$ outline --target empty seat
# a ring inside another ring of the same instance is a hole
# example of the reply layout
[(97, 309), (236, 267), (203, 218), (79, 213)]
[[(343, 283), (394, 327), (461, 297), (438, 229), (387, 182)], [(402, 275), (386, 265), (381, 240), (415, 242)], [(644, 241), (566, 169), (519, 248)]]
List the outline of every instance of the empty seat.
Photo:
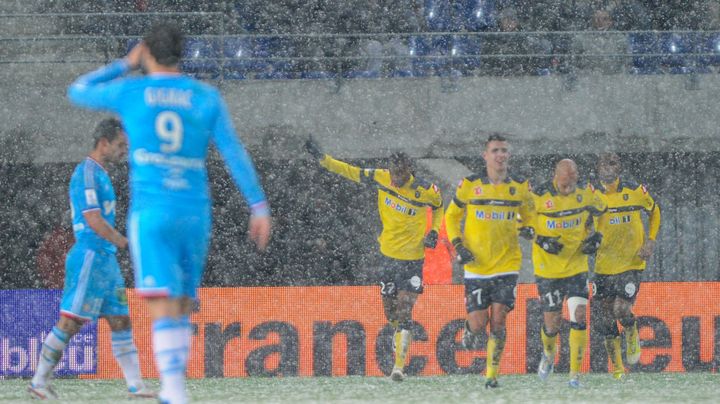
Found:
[(429, 30), (435, 32), (450, 31), (452, 22), (451, 19), (451, 8), (449, 0), (425, 0), (424, 5), (424, 16), (426, 24)]
[(636, 74), (661, 74), (660, 63), (658, 39), (654, 33), (638, 32), (628, 33), (628, 53), (632, 54), (632, 66), (630, 72)]
[(479, 37), (474, 35), (453, 35), (450, 50), (450, 59), (452, 67), (460, 71), (464, 74), (479, 67), (481, 63), (480, 61), (481, 45)]
[(664, 55), (660, 58), (660, 62), (663, 67), (669, 68), (670, 73), (676, 74), (689, 73), (694, 72), (696, 57), (692, 55), (695, 51), (695, 33), (680, 33), (666, 32), (659, 34), (659, 52)]
[(463, 19), (464, 27), (467, 31), (484, 31), (492, 28), (496, 26), (496, 9), (494, 0), (462, 0), (456, 2), (456, 8), (455, 12)]
[(419, 77), (433, 75), (447, 67), (450, 44), (450, 37), (447, 35), (431, 35), (429, 36), (414, 36), (409, 39), (409, 51), (411, 56), (413, 56), (413, 75)]
[(219, 74), (219, 65), (220, 53), (217, 39), (211, 38), (186, 38), (183, 54), (183, 58), (181, 64), (181, 70), (192, 75), (204, 78), (216, 78)]

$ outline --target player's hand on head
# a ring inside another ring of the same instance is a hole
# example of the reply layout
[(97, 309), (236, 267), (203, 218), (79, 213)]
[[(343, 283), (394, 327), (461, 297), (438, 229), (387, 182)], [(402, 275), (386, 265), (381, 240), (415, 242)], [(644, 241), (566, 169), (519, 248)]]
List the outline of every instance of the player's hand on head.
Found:
[(142, 59), (146, 49), (146, 45), (141, 41), (133, 47), (125, 58), (127, 62), (129, 67), (134, 70), (140, 68), (142, 61)]
[(432, 230), (425, 236), (424, 241), (424, 247), (433, 249), (436, 247), (438, 239), (438, 232), (434, 230)]
[(318, 143), (314, 140), (311, 135), (305, 143), (305, 149), (314, 159), (320, 160), (324, 157), (324, 153)]
[(556, 255), (560, 253), (564, 246), (559, 240), (559, 237), (554, 237), (544, 236), (538, 235), (535, 240), (536, 244), (545, 251), (550, 254)]
[(271, 220), (270, 216), (266, 214), (267, 215), (251, 215), (248, 235), (250, 239), (260, 251), (264, 251), (269, 243), (271, 231)]

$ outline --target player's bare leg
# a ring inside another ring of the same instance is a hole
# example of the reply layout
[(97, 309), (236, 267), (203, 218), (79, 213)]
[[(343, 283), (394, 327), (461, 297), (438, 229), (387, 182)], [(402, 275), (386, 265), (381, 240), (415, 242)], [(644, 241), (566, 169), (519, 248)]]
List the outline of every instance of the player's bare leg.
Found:
[(632, 311), (632, 304), (631, 302), (621, 298), (616, 298), (613, 307), (613, 313), (623, 327), (623, 331), (626, 341), (626, 360), (628, 364), (633, 365), (639, 362), (641, 354), (641, 349), (636, 319)]
[(190, 349), (191, 339), (191, 333), (189, 321), (189, 316), (192, 306), (192, 301), (186, 297), (177, 298), (161, 297), (146, 298), (153, 321), (153, 329), (152, 340), (156, 363), (160, 374), (161, 388), (159, 396), (160, 401), (175, 404), (184, 404), (188, 402), (188, 398), (185, 383), (185, 376)]
[(418, 294), (402, 290), (398, 291), (396, 303), (396, 316), (398, 323), (393, 339), (394, 343), (395, 361), (391, 376), (392, 380), (397, 381), (403, 381), (405, 376), (404, 369), (407, 353), (412, 340), (411, 324), (412, 316), (412, 310), (417, 299)]
[(43, 343), (41, 350), (37, 369), (27, 390), (34, 399), (48, 400), (57, 399), (57, 395), (50, 385), (50, 381), (52, 377), (53, 371), (62, 357), (63, 352), (72, 337), (77, 334), (84, 324), (83, 321), (65, 316), (61, 316), (57, 324), (46, 337)]
[(490, 316), (489, 309), (485, 309), (483, 310), (475, 310), (469, 313), (468, 314), (463, 331), (462, 342), (464, 348), (472, 350), (479, 350), (483, 348), (482, 344), (482, 340), (485, 335)]

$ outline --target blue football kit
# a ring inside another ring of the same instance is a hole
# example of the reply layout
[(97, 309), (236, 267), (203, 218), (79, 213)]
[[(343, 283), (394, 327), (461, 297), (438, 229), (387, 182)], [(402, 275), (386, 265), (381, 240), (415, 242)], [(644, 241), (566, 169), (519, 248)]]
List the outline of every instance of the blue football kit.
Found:
[(129, 140), (130, 191), (131, 195), (128, 222), (128, 238), (135, 271), (136, 289), (143, 296), (194, 297), (200, 282), (209, 246), (211, 226), (211, 205), (206, 160), (210, 141), (214, 144), (224, 159), (234, 180), (255, 215), (269, 214), (266, 199), (249, 156), (235, 133), (226, 105), (217, 89), (186, 76), (172, 73), (124, 77), (130, 70), (125, 60), (119, 60), (82, 76), (69, 87), (68, 96), (73, 103), (91, 109), (111, 112), (120, 116)]
[(88, 224), (84, 216), (85, 212), (97, 210), (101, 216), (109, 225), (114, 227), (116, 211), (116, 198), (110, 177), (100, 163), (87, 156), (75, 169), (70, 180), (69, 193), (75, 243), (67, 255), (66, 260), (65, 286), (61, 303), (61, 314), (81, 321), (94, 320), (101, 316), (109, 316), (128, 315), (128, 309), (124, 281), (116, 257), (116, 246), (99, 236)]

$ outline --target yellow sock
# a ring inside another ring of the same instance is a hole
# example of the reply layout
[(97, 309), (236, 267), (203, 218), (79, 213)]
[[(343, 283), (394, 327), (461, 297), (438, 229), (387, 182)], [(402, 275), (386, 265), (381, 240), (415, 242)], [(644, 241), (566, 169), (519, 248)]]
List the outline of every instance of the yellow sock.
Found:
[(487, 349), (487, 355), (486, 378), (496, 378), (498, 374), (499, 366), (502, 354), (504, 349), (505, 343), (504, 338), (499, 338), (495, 335), (491, 334), (488, 340)]
[(557, 346), (557, 334), (551, 337), (547, 336), (544, 330), (544, 327), (541, 327), (541, 337), (543, 345), (544, 352), (547, 357), (554, 360), (556, 354)]
[(619, 335), (614, 337), (606, 337), (604, 342), (608, 356), (613, 366), (612, 370), (614, 375), (624, 373), (624, 368), (622, 360), (621, 340)]
[(635, 343), (633, 342), (637, 341), (638, 333), (637, 322), (634, 322), (633, 326), (629, 329), (629, 332), (625, 331), (626, 337), (626, 342), (631, 343)]
[(412, 338), (411, 334), (409, 330), (401, 329), (397, 329), (394, 335), (395, 348), (395, 368), (403, 369), (405, 365), (405, 361), (409, 346)]
[(571, 377), (579, 373), (582, 362), (587, 340), (587, 329), (580, 330), (572, 328), (570, 330), (569, 342), (570, 356), (570, 375)]

